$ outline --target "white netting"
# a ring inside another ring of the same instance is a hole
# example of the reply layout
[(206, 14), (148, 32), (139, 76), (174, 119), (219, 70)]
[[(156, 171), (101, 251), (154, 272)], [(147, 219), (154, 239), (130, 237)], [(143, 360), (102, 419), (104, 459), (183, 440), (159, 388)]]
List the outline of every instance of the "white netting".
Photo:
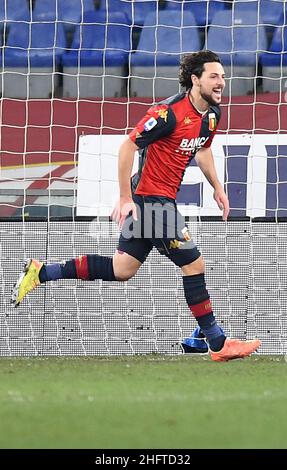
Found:
[(209, 48), (219, 53), (227, 75), (227, 85), (223, 102), (220, 129), (213, 148), (220, 179), (224, 182), (231, 203), (231, 220), (224, 224), (212, 199), (212, 191), (194, 163), (187, 170), (179, 197), (182, 212), (197, 219), (187, 222), (206, 260), (208, 285), (217, 317), (228, 334), (242, 338), (257, 336), (263, 341), (262, 353), (286, 353), (286, 305), (287, 269), (286, 242), (287, 180), (286, 55), (287, 34), (285, 1), (273, 0), (243, 1), (225, 1), (33, 0), (0, 0), (1, 67), (0, 248), (0, 354), (108, 354), (158, 352), (181, 353), (180, 341), (190, 334), (195, 324), (184, 301), (180, 271), (154, 251), (134, 279), (122, 285), (99, 282), (63, 281), (41, 287), (16, 311), (9, 304), (10, 290), (21, 269), (23, 258), (32, 256), (49, 262), (93, 252), (112, 256), (119, 230), (106, 219), (117, 193), (117, 154), (120, 141), (154, 102), (178, 92), (178, 66), (180, 53)]

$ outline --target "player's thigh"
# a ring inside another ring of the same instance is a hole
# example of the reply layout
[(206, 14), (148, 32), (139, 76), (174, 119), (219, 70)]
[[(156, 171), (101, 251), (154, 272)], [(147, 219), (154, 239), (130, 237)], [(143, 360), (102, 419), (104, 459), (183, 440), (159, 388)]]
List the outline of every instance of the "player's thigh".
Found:
[[(197, 274), (201, 272), (202, 262), (201, 264), (202, 257), (198, 249), (192, 240), (188, 241), (184, 241), (177, 239), (163, 239), (155, 241), (154, 245), (160, 254), (164, 255), (168, 258), (177, 266), (181, 268), (184, 275), (188, 275)], [(192, 267), (194, 267), (194, 272), (192, 272)]]
[(163, 233), (162, 237), (159, 236), (152, 239), (153, 246), (156, 247), (160, 254), (167, 256), (173, 263), (180, 267), (192, 265), (195, 266), (200, 264), (201, 255), (190, 235), (186, 226), (184, 217), (178, 212), (176, 204), (166, 204), (164, 208), (165, 215), (159, 223), (159, 218), (154, 218), (154, 225), (162, 223), (163, 227), (157, 226), (154, 227), (154, 232), (159, 234)]
[[(118, 244), (117, 251), (114, 256), (113, 264), (114, 268), (114, 273), (117, 279), (122, 280), (126, 280), (135, 275), (141, 265), (145, 261), (153, 246), (150, 241), (141, 237), (136, 237), (135, 235), (127, 236), (126, 232), (123, 230), (120, 236)], [(126, 233), (126, 236), (122, 235)]]

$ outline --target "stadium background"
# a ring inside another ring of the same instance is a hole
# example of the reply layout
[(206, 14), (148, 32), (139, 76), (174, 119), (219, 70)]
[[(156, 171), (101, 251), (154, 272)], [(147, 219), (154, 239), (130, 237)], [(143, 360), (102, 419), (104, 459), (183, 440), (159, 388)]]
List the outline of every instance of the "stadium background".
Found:
[(260, 353), (284, 353), (286, 349), (286, 289), (287, 285), (285, 218), (287, 209), (286, 186), (286, 145), (277, 146), (276, 135), (286, 133), (286, 90), (285, 69), (286, 4), (280, 1), (131, 1), (37, 0), (33, 1), (1, 0), (0, 5), (2, 46), (1, 51), (1, 175), (0, 184), (1, 276), (0, 355), (162, 353), (181, 354), (181, 339), (190, 334), (194, 325), (183, 298), (180, 274), (169, 262), (154, 251), (135, 279), (126, 284), (112, 285), (99, 281), (95, 283), (69, 281), (43, 286), (21, 306), (22, 320), (20, 324), (9, 302), (10, 289), (25, 257), (34, 256), (46, 261), (56, 261), (85, 252), (96, 252), (112, 255), (118, 235), (118, 229), (106, 220), (97, 219), (96, 232), (90, 233), (90, 220), (76, 217), (78, 137), (84, 134), (126, 134), (153, 102), (178, 91), (177, 74), (180, 52), (207, 47), (219, 52), (227, 72), (227, 85), (222, 107), (223, 113), (219, 134), (270, 134), (271, 154), (267, 156), (270, 169), (267, 185), (270, 208), (263, 219), (250, 219), (246, 214), (244, 192), (248, 183), (243, 169), (247, 151), (239, 147), (226, 154), (226, 187), (233, 204), (230, 221), (226, 225), (217, 218), (200, 217), (188, 223), (192, 232), (196, 230), (198, 243), (207, 261), (207, 277), (216, 313), (227, 334), (243, 338), (257, 336), (263, 341)]

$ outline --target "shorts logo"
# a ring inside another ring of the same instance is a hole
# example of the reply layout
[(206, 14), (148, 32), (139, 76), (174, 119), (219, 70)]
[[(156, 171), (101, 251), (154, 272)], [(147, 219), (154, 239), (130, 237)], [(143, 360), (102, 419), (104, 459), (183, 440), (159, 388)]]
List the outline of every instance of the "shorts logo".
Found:
[(182, 244), (183, 243), (178, 240), (174, 239), (175, 240), (171, 240), (170, 243), (169, 248), (172, 249), (176, 249), (181, 247)]
[(208, 115), (209, 121), (209, 129), (210, 131), (214, 131), (216, 127), (216, 118), (215, 113), (209, 113), (209, 117)]
[(153, 117), (152, 117), (147, 121), (145, 122), (144, 126), (144, 130), (148, 132), (149, 131), (157, 125), (157, 120)]
[(156, 110), (156, 112), (159, 116), (160, 117), (166, 122), (167, 122), (168, 110), (160, 109), (158, 110)]

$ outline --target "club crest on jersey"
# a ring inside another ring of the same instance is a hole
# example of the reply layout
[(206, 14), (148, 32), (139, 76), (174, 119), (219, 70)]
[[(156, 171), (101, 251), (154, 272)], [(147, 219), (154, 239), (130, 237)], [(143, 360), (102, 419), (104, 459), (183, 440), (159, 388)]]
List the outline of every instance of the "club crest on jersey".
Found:
[(216, 128), (216, 118), (215, 113), (209, 113), (209, 130), (212, 131)]
[(158, 109), (160, 110), (156, 110), (156, 112), (159, 116), (160, 117), (166, 122), (167, 122), (168, 110), (164, 109), (166, 110), (162, 109)]
[(153, 117), (151, 117), (151, 118), (147, 120), (144, 124), (144, 130), (148, 132), (149, 131), (154, 128), (157, 124), (157, 120)]

